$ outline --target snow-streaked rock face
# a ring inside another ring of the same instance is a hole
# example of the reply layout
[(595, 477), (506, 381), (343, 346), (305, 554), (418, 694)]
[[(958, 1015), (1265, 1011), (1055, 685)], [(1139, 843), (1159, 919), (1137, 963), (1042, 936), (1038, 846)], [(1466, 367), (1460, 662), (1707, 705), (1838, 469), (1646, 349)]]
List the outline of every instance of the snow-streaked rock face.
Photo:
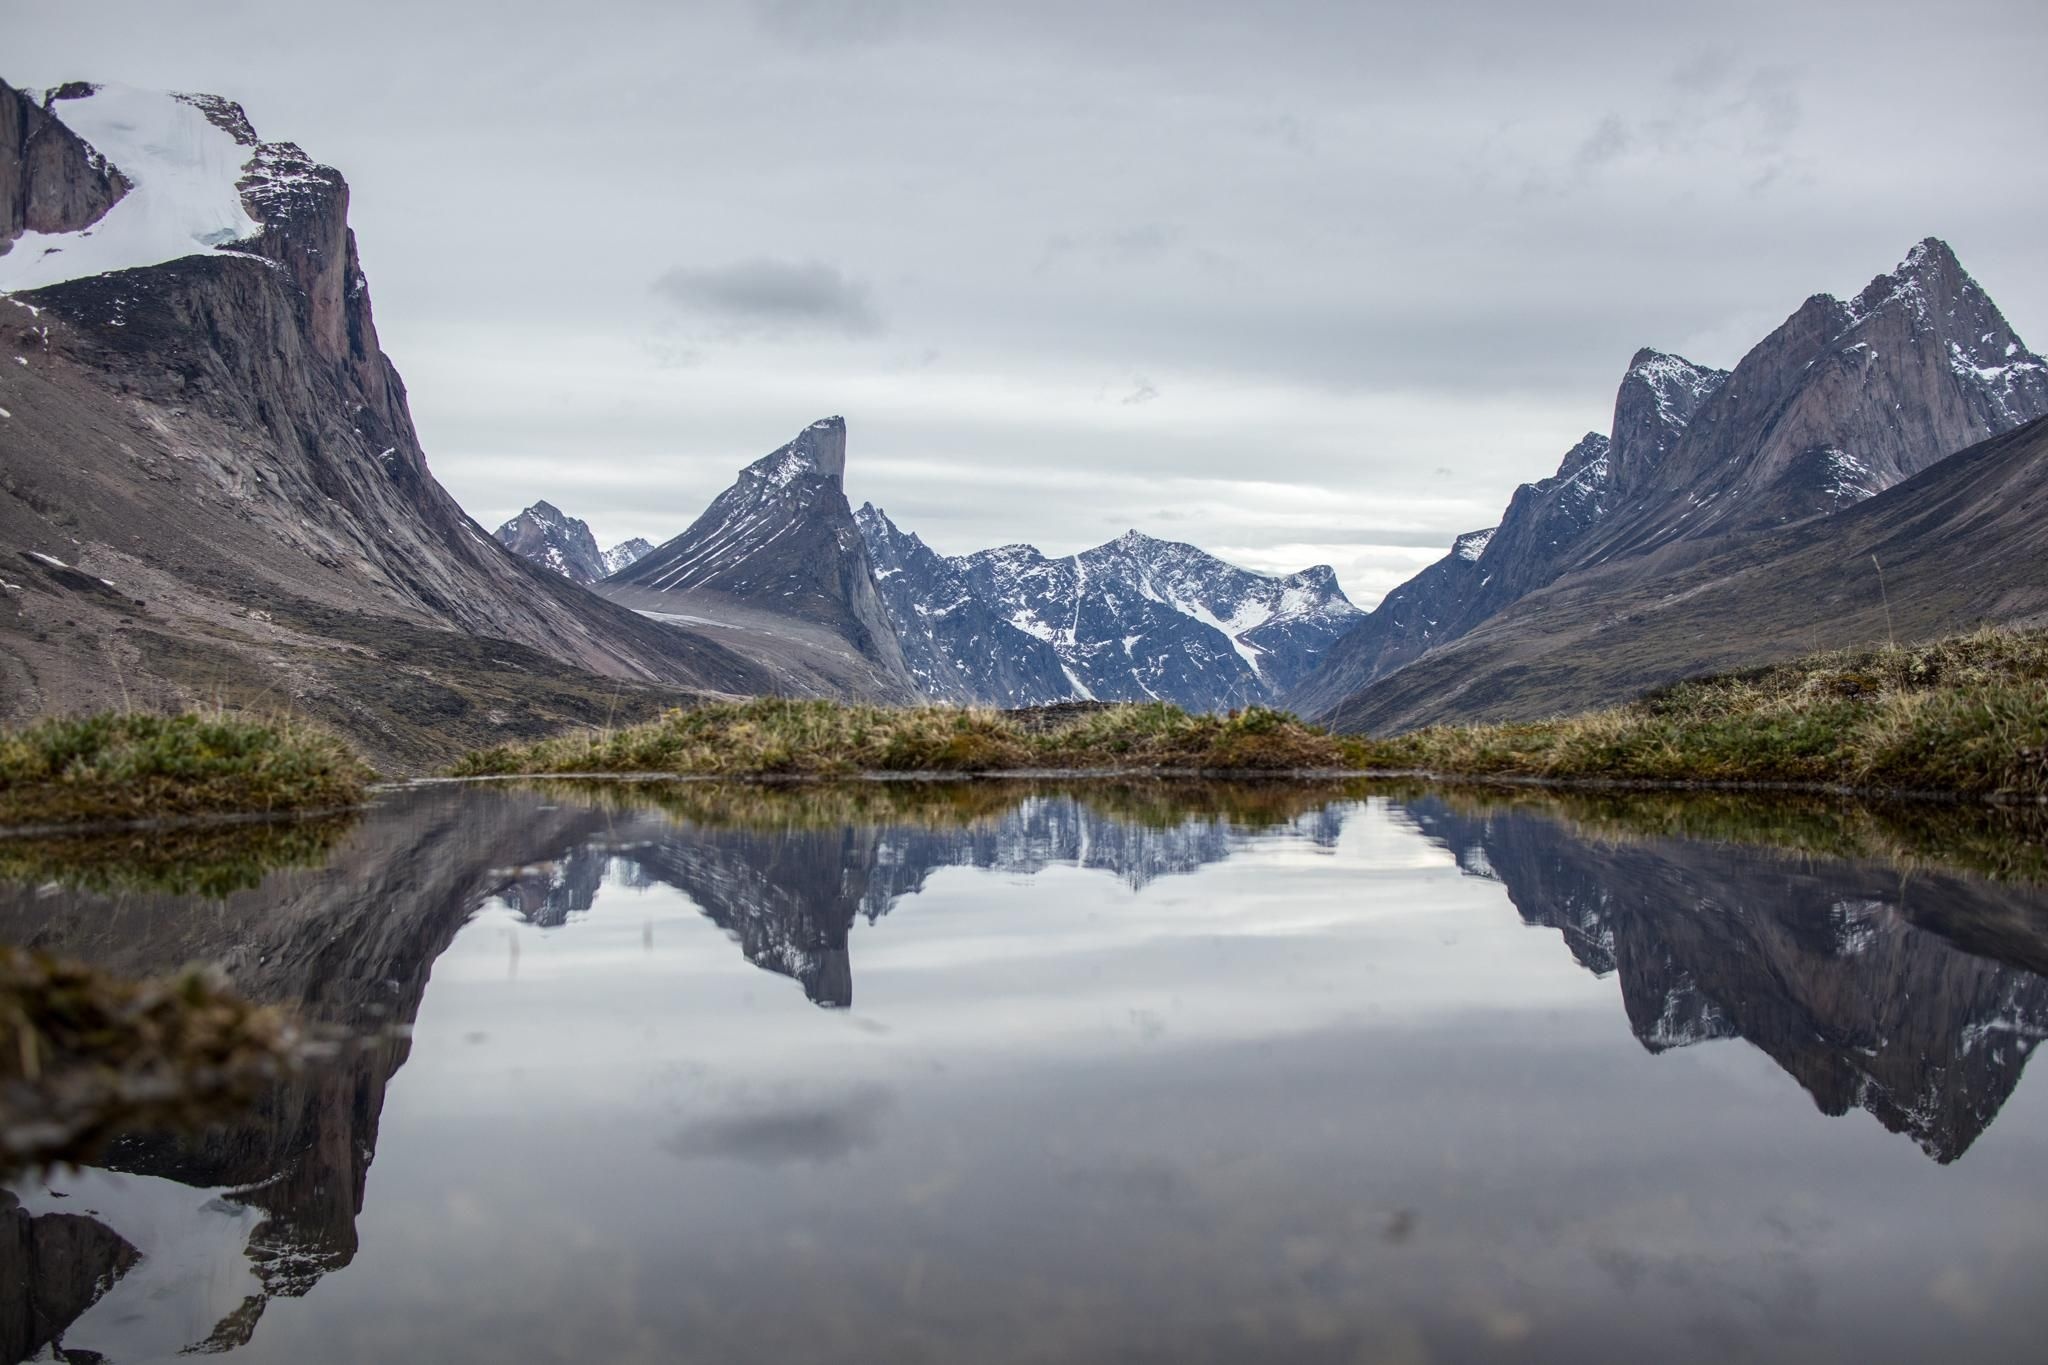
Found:
[(576, 582), (587, 584), (606, 576), (603, 556), (589, 527), (583, 520), (568, 516), (546, 500), (535, 503), (498, 527), (493, 535), (503, 545), (532, 562)]
[(869, 505), (856, 514), (905, 652), (926, 696), (1015, 707), (1067, 700), (1170, 701), (1193, 709), (1212, 710), (1272, 701), (1310, 669), (1321, 652), (1360, 618), (1326, 565), (1281, 577), (1235, 567), (1193, 546), (1132, 532), (1077, 555), (1054, 559), (1027, 545), (1012, 545), (956, 557), (939, 556)]
[[(9, 553), (45, 552), (79, 567), (6, 574), (19, 628), (0, 640), (0, 719), (124, 704), (176, 707), (211, 692), (270, 689), (349, 736), (389, 772), (444, 758), (430, 747), (471, 743), (533, 711), (451, 707), (448, 694), (509, 660), (578, 688), (589, 672), (631, 682), (734, 691), (766, 689), (771, 680), (713, 641), (639, 618), (517, 558), (469, 518), (430, 474), (397, 372), (381, 349), (342, 176), (288, 143), (263, 141), (231, 100), (70, 85), (37, 97), (0, 83), (0, 277), (14, 290), (0, 302), (12, 339), (0, 409), (0, 467), (28, 497), (0, 498), (0, 542)], [(383, 671), (388, 685), (369, 694), (349, 683), (369, 639), (398, 658), (414, 647), (467, 660)], [(154, 639), (204, 640), (204, 673), (141, 642), (140, 616)]]
[(643, 537), (633, 537), (606, 550), (602, 553), (603, 567), (606, 575), (614, 574), (637, 562), (653, 550), (653, 545)]
[(600, 550), (588, 524), (542, 499), (498, 527), (494, 534), (499, 542), (531, 562), (586, 586), (612, 574), (644, 557), (653, 548), (644, 538), (633, 538), (607, 550)]

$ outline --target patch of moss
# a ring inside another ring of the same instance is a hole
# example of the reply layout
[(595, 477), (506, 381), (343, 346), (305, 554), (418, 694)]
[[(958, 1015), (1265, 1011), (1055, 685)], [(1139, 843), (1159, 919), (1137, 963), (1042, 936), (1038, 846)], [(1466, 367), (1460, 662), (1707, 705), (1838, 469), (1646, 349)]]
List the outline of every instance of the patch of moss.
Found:
[(0, 735), (0, 826), (97, 824), (228, 813), (277, 813), (342, 807), (359, 802), (375, 773), (339, 739), (297, 721), (188, 711), (177, 715), (131, 713), (48, 719)]

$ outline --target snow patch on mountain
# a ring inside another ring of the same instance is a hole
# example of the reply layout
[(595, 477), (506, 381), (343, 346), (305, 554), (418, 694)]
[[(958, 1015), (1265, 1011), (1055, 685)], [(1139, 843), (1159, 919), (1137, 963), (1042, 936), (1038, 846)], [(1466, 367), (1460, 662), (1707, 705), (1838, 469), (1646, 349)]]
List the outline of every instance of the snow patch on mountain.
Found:
[(97, 85), (86, 95), (58, 100), (51, 111), (129, 181), (131, 188), (94, 225), (69, 233), (23, 233), (0, 260), (0, 292), (27, 290), (108, 272), (154, 265), (245, 241), (260, 234), (263, 225), (245, 207), (241, 182), (252, 157), (250, 149), (210, 116), (203, 97), (140, 90), (118, 85)]

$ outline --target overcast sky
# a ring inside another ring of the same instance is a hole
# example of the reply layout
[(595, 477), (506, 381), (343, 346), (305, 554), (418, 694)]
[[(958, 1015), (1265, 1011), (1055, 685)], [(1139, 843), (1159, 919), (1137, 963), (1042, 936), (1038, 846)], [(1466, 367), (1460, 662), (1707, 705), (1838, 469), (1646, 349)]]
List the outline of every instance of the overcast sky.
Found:
[(595, 0), (469, 4), (0, 0), (0, 77), (31, 86), (78, 78), (217, 92), (243, 101), (258, 130), (343, 169), (384, 344), (403, 373), (432, 469), (487, 526), (542, 496), (591, 522), (602, 542), (677, 534), (745, 464), (829, 412), (849, 420), (848, 490), (949, 553), (1023, 539), (1065, 553), (1139, 526), (1265, 570), (1332, 562), (1355, 600), (1368, 605), (1466, 530), (1492, 524), (1516, 483), (1547, 474), (1584, 430), (1607, 428), (1616, 381), (1646, 343), (1725, 367), (1813, 292), (1851, 293), (1927, 234), (1944, 236), (2036, 347), (2048, 339), (2047, 5), (2018, 3), (1542, 3), (975, 3), (971, 0)]

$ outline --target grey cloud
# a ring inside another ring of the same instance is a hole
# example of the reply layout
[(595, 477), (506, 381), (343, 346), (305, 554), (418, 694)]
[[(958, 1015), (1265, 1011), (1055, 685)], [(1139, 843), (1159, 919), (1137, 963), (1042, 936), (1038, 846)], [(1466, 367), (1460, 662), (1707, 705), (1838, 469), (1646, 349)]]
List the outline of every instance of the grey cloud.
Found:
[(838, 332), (850, 337), (878, 334), (884, 327), (868, 286), (826, 263), (816, 260), (800, 262), (755, 258), (709, 268), (676, 267), (657, 279), (652, 288), (665, 301), (728, 334), (773, 336), (797, 332)]
[(860, 1089), (837, 1103), (802, 1104), (713, 1117), (689, 1124), (662, 1144), (671, 1154), (687, 1159), (721, 1159), (768, 1167), (796, 1164), (824, 1165), (840, 1160), (878, 1141), (880, 1118), (891, 1104), (887, 1092), (877, 1088)]
[(1136, 380), (1133, 389), (1118, 401), (1125, 406), (1141, 405), (1150, 402), (1160, 397), (1160, 390), (1151, 382), (1140, 377)]
[(1750, 128), (1750, 146), (1757, 151), (1774, 152), (1783, 147), (1803, 123), (1803, 112), (1794, 73), (1785, 68), (1769, 67), (1752, 72), (1746, 82), (1740, 107), (1746, 115)]
[(905, 30), (910, 7), (902, 0), (764, 0), (755, 11), (762, 29), (776, 39), (802, 51), (820, 51), (885, 42)]
[(1634, 137), (1618, 115), (1610, 113), (1604, 116), (1580, 146), (1575, 157), (1576, 164), (1583, 171), (1595, 170), (1620, 157), (1633, 146)]

